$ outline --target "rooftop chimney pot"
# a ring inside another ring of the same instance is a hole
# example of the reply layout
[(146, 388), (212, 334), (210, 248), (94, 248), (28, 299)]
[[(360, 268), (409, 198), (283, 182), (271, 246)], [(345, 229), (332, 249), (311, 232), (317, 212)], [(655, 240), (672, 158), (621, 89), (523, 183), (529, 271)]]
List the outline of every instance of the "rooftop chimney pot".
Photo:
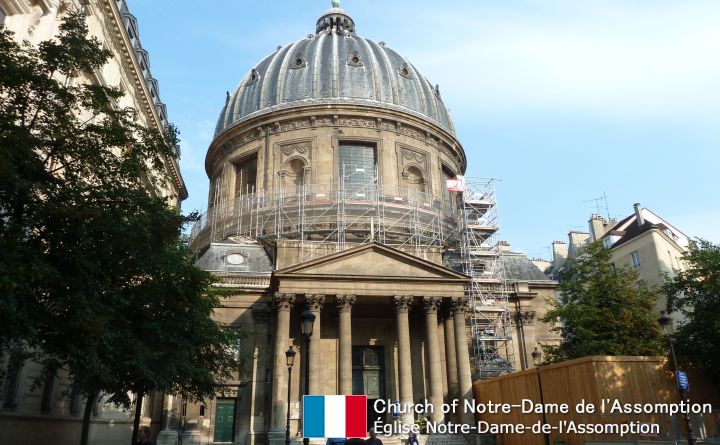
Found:
[(642, 208), (639, 202), (634, 204), (634, 209), (636, 217), (636, 221), (639, 227), (643, 227), (645, 223), (644, 216), (643, 218), (642, 212)]

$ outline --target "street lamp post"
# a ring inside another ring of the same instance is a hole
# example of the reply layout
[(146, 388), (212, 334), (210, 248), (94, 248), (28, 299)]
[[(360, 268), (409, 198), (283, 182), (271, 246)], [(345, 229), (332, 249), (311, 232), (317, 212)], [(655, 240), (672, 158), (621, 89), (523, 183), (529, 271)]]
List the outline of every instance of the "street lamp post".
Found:
[[(538, 383), (540, 396), (540, 400), (542, 408), (542, 414), (543, 430), (545, 429), (545, 425), (547, 425), (546, 413), (544, 401), (544, 397), (540, 372), (540, 367), (542, 363), (542, 354), (536, 346), (531, 354), (536, 368), (536, 370)], [(550, 445), (550, 433), (544, 432), (545, 445)]]
[[(673, 318), (669, 315), (662, 311), (658, 321), (663, 329), (668, 345), (671, 360), (676, 379), (676, 383), (678, 383), (678, 367), (672, 339), (671, 335), (673, 323)], [(696, 445), (696, 440), (693, 434), (693, 430), (689, 414), (686, 412), (683, 416), (686, 424), (687, 434), (687, 443), (690, 445)], [(678, 384), (677, 384), (680, 395), (681, 401), (686, 401), (685, 390)]]
[[(312, 336), (314, 324), (316, 317), (314, 313), (307, 308), (301, 315), (301, 330), (305, 344), (305, 349), (303, 353), (305, 376), (304, 395), (309, 395), (309, 359), (310, 337)], [(303, 445), (309, 445), (309, 438), (303, 437)], [(304, 411), (303, 413), (303, 423), (304, 421)]]
[(296, 353), (291, 346), (285, 353), (286, 357), (286, 361), (288, 369), (288, 380), (287, 403), (286, 426), (286, 433), (285, 444), (288, 445), (290, 444), (290, 408), (291, 386), (291, 374), (293, 365)]

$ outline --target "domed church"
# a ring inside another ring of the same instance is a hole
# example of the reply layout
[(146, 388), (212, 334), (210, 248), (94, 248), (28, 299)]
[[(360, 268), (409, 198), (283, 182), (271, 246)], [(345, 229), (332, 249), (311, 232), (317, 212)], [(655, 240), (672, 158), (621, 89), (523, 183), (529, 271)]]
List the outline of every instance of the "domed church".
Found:
[[(284, 444), (288, 413), (292, 440), (297, 440), (302, 423), (301, 395), (367, 394), (368, 432), (375, 419), (391, 420), (388, 414), (375, 412), (373, 401), (380, 399), (410, 403), (429, 402), (438, 407), (446, 400), (472, 398), (472, 373), (478, 365), (476, 345), (469, 339), (477, 318), (468, 291), (474, 280), (462, 260), (473, 254), (487, 285), (500, 285), (492, 271), (498, 254), (488, 247), (496, 229), (486, 218), (494, 196), (481, 193), (473, 201), (463, 197), (466, 157), (438, 88), (389, 45), (358, 36), (353, 19), (335, 2), (317, 21), (314, 33), (278, 48), (250, 69), (226, 98), (204, 163), (210, 182), (208, 211), (192, 230), (190, 243), (197, 256), (197, 265), (216, 274), (221, 286), (234, 290), (217, 312), (217, 320), (249, 333), (239, 349), (247, 364), (237, 379), (228, 383), (234, 396), (195, 404), (166, 396), (160, 443), (174, 443), (180, 433), (184, 444), (216, 442)], [(509, 320), (499, 319), (481, 325), (493, 352), (486, 359), (497, 373), (513, 369), (513, 360), (498, 353), (506, 335), (498, 337), (494, 327), (509, 328)], [(432, 420), (474, 423), (468, 415), (444, 415), (438, 410), (429, 416)], [(404, 420), (412, 423), (421, 415), (409, 413)], [(297, 352), (291, 367), (288, 349)]]

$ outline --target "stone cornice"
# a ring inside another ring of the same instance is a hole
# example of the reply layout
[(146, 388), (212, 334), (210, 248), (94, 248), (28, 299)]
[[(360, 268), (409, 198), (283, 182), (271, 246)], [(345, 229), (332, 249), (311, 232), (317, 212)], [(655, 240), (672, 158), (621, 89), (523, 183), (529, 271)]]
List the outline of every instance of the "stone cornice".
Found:
[[(120, 43), (120, 64), (132, 78), (134, 87), (141, 93), (136, 96), (141, 101), (145, 114), (150, 117), (154, 127), (162, 133), (164, 130), (153, 101), (150, 95), (145, 78), (142, 74), (134, 49), (131, 43), (120, 12), (115, 1), (109, 0), (101, 0), (106, 19), (112, 20), (112, 28), (108, 22), (104, 27), (114, 33), (115, 43)], [(178, 165), (177, 159), (167, 156), (165, 160), (169, 169), (173, 184), (181, 201), (188, 197), (188, 193)]]

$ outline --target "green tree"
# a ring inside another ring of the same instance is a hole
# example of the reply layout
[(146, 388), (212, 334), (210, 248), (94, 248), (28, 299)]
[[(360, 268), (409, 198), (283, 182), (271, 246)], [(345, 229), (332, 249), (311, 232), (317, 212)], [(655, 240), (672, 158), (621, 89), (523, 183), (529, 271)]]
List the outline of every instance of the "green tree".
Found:
[(663, 352), (662, 337), (655, 310), (656, 292), (647, 288), (634, 271), (626, 267), (618, 269), (612, 265), (610, 251), (604, 248), (599, 241), (589, 245), (577, 259), (568, 262), (561, 273), (558, 291), (559, 297), (549, 301), (550, 307), (542, 321), (555, 324), (553, 330), (561, 335), (561, 344), (543, 347), (550, 361), (560, 361), (592, 355), (655, 355)]
[(237, 344), (240, 333), (212, 321), (212, 312), (221, 302), (210, 290), (212, 275), (194, 267), (191, 254), (179, 238), (183, 225), (190, 221), (156, 192), (167, 188), (166, 166), (178, 146), (173, 127), (165, 134), (137, 123), (134, 110), (116, 107), (121, 91), (89, 81), (111, 56), (95, 39), (90, 39), (81, 13), (71, 13), (64, 19), (57, 37), (36, 47), (15, 41), (9, 31), (0, 29), (0, 252), (0, 353), (21, 350), (38, 360), (63, 366), (73, 379), (75, 389), (87, 398), (81, 443), (86, 444), (92, 403), (103, 392), (115, 403), (130, 406), (129, 392), (142, 396), (156, 390), (178, 393), (190, 399), (210, 398), (223, 389), (222, 382), (238, 370)]
[(679, 358), (702, 369), (716, 382), (720, 382), (720, 312), (720, 249), (720, 245), (699, 239), (691, 243), (683, 258), (688, 267), (673, 277), (667, 277), (662, 289), (668, 300), (668, 312), (679, 311), (685, 316), (685, 320), (679, 325), (674, 334), (674, 341)]

